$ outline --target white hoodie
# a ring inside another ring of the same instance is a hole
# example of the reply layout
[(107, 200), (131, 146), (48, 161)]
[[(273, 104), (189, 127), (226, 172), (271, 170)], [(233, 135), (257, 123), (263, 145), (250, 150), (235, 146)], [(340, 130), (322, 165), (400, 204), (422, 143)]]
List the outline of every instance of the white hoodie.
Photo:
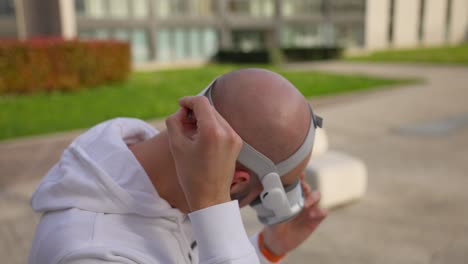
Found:
[(192, 213), (187, 216), (171, 206), (159, 196), (142, 167), (127, 146), (152, 137), (158, 133), (154, 128), (141, 120), (125, 118), (117, 118), (97, 125), (78, 137), (64, 152), (60, 160), (42, 181), (32, 197), (32, 206), (35, 211), (44, 213), (38, 226), (29, 256), (29, 264), (71, 264), (129, 263), (136, 264), (208, 263), (241, 264), (270, 263), (259, 252), (256, 235), (249, 240), (243, 227), (237, 200), (203, 209)]

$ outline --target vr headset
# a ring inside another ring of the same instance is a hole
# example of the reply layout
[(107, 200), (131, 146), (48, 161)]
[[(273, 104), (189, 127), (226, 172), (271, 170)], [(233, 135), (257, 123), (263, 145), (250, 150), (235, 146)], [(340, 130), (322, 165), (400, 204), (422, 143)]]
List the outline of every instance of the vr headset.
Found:
[[(315, 115), (310, 106), (311, 119), (310, 126), (306, 138), (298, 150), (285, 160), (276, 164), (267, 157), (255, 149), (244, 141), (240, 152), (237, 161), (257, 175), (262, 183), (264, 189), (258, 198), (249, 204), (256, 211), (259, 221), (266, 225), (272, 225), (287, 221), (294, 217), (301, 212), (304, 207), (304, 195), (299, 178), (294, 184), (283, 186), (281, 181), (281, 177), (296, 168), (309, 154), (312, 150), (315, 137), (315, 129), (322, 126), (323, 119)], [(199, 95), (207, 97), (212, 105), (214, 106), (211, 95), (211, 88), (217, 79), (216, 77)]]

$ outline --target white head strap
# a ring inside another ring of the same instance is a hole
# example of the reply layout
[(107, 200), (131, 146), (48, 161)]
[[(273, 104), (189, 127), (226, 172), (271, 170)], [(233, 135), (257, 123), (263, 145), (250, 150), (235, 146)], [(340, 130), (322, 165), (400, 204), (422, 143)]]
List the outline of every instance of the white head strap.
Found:
[[(282, 184), (280, 178), (295, 168), (305, 159), (312, 149), (315, 137), (315, 127), (322, 127), (322, 118), (315, 115), (309, 105), (311, 119), (309, 129), (304, 141), (297, 151), (288, 158), (276, 164), (263, 154), (258, 151), (244, 141), (241, 150), (237, 159), (240, 163), (253, 172), (258, 176), (264, 188), (260, 196), (250, 204), (256, 210), (259, 220), (263, 223), (269, 225), (276, 224), (292, 218), (300, 212), (304, 206), (304, 199), (302, 189), (298, 179), (292, 186), (285, 188)], [(211, 89), (216, 80), (215, 78), (199, 95), (207, 97), (212, 105), (214, 106), (211, 95)]]
[[(276, 172), (281, 176), (285, 175), (300, 164), (305, 159), (312, 149), (315, 137), (315, 127), (322, 127), (323, 118), (315, 115), (309, 105), (311, 116), (312, 116), (309, 129), (304, 142), (295, 153), (294, 153), (288, 158), (276, 164), (263, 154), (258, 151), (246, 142), (244, 140), (238, 159), (240, 163), (255, 172), (260, 178), (260, 180), (266, 175), (271, 172)], [(211, 95), (211, 88), (218, 78), (215, 78), (202, 92), (198, 93), (207, 97), (212, 105), (214, 105)]]

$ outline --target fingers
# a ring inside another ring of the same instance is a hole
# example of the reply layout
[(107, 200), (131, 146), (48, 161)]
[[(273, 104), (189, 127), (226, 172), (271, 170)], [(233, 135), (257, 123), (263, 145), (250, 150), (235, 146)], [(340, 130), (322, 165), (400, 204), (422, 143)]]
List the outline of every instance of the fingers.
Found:
[(320, 202), (320, 198), (321, 196), (319, 191), (314, 191), (307, 197), (306, 198), (304, 206), (305, 208), (309, 208), (314, 206), (318, 206), (319, 202)]
[(182, 108), (188, 109), (189, 118), (192, 122), (196, 122), (197, 128), (202, 140), (205, 139), (210, 140), (216, 137), (227, 137), (233, 145), (239, 148), (239, 152), (242, 145), (242, 141), (238, 135), (224, 118), (219, 114), (206, 97), (202, 96), (188, 96), (180, 99), (179, 103)]
[(169, 138), (172, 143), (181, 141), (185, 140), (183, 123), (185, 118), (186, 118), (187, 112), (186, 108), (181, 108), (175, 113), (169, 116), (165, 121), (168, 132)]
[(186, 108), (192, 111), (191, 118), (192, 119), (196, 120), (199, 130), (211, 129), (211, 125), (213, 125), (216, 119), (215, 112), (216, 112), (212, 106), (207, 98), (203, 96), (187, 96), (179, 99), (179, 104), (182, 108)]
[(311, 194), (311, 188), (309, 184), (303, 180), (301, 180), (301, 186), (304, 193), (304, 195), (306, 198), (310, 196)]
[(324, 219), (327, 215), (328, 214), (328, 210), (324, 208), (320, 208), (319, 205), (320, 200), (321, 196), (319, 191), (315, 191), (310, 194), (310, 195), (306, 200), (304, 209), (306, 212), (310, 220), (320, 221)]

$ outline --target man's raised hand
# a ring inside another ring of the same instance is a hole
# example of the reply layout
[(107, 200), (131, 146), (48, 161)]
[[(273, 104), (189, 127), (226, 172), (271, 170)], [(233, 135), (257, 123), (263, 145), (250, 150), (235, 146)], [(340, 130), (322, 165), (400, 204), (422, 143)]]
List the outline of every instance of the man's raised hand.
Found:
[(168, 131), (171, 152), (174, 158), (178, 179), (182, 188), (191, 211), (199, 210), (214, 205), (230, 201), (230, 187), (235, 168), (236, 160), (242, 146), (242, 140), (224, 119), (210, 104), (207, 98), (202, 96), (190, 96), (179, 99), (180, 108), (177, 112), (166, 119), (166, 124)]
[(287, 222), (265, 227), (263, 231), (265, 244), (269, 250), (279, 256), (290, 252), (304, 242), (327, 216), (328, 212), (327, 210), (319, 207), (320, 195), (318, 192), (312, 192), (310, 187), (304, 180), (305, 175), (302, 172), (301, 177), (301, 182), (305, 198), (305, 205), (303, 211), (294, 218)]

